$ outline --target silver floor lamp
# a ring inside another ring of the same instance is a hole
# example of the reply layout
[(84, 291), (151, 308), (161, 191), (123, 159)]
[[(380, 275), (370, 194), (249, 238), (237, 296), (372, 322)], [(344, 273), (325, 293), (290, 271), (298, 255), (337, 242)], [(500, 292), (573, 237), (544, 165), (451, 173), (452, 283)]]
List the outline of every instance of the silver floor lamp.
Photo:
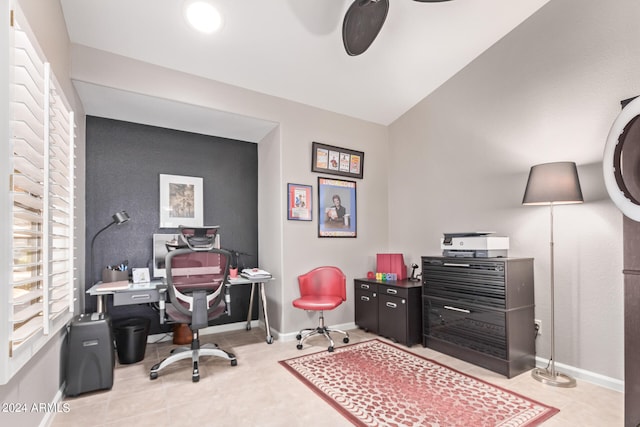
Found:
[(537, 165), (531, 168), (523, 200), (523, 205), (550, 205), (550, 307), (551, 339), (551, 352), (549, 364), (546, 368), (535, 368), (532, 372), (533, 378), (545, 384), (560, 387), (576, 387), (575, 379), (567, 375), (557, 372), (555, 368), (555, 340), (554, 317), (554, 266), (553, 205), (583, 203), (583, 198), (575, 162), (557, 162)]

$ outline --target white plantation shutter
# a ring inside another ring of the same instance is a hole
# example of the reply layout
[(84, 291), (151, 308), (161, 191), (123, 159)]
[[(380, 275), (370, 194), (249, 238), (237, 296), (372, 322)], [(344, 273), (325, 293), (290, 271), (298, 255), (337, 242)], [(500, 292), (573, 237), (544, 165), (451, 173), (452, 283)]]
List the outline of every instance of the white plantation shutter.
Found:
[(9, 175), (9, 192), (1, 197), (7, 197), (9, 224), (2, 231), (1, 245), (8, 245), (1, 250), (11, 255), (0, 260), (9, 272), (0, 283), (2, 293), (0, 313), (8, 315), (0, 319), (0, 338), (3, 351), (0, 355), (0, 384), (4, 384), (57, 332), (69, 321), (72, 315), (76, 290), (74, 270), (74, 116), (51, 70), (19, 10), (16, 7), (11, 20), (9, 66), (9, 120), (8, 169), (1, 172)]

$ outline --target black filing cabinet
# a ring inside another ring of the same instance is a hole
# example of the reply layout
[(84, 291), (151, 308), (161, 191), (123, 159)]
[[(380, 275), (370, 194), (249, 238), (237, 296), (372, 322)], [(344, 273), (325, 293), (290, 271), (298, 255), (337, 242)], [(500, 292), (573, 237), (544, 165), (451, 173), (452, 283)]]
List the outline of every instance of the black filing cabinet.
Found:
[(406, 280), (396, 281), (380, 281), (372, 279), (355, 279), (355, 323), (361, 328), (370, 332), (375, 333), (399, 343), (410, 346), (421, 341), (422, 329), (421, 283)]
[(423, 345), (510, 377), (517, 375), (534, 367), (535, 357), (533, 258), (466, 258), (422, 257), (423, 294)]

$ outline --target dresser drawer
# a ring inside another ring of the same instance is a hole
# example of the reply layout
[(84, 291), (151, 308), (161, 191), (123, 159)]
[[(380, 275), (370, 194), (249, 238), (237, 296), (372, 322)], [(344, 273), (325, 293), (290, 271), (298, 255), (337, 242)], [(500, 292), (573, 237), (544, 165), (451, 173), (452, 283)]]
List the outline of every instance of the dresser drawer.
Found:
[(452, 258), (423, 258), (423, 294), (441, 298), (460, 300), (468, 303), (477, 304), (500, 308), (505, 308), (506, 304), (505, 271), (505, 261)]
[(424, 336), (445, 341), (455, 345), (473, 350), (502, 359), (507, 359), (506, 324), (506, 317), (504, 311), (481, 308), (456, 301), (450, 301), (432, 298), (423, 297)]
[(148, 303), (157, 302), (159, 301), (159, 293), (157, 289), (145, 289), (145, 290), (122, 292), (117, 292), (113, 294), (114, 301), (114, 305), (127, 305)]
[(383, 294), (380, 294), (379, 301), (379, 334), (396, 342), (404, 343), (408, 343), (407, 334), (407, 320), (408, 304), (407, 299)]
[(376, 283), (366, 282), (358, 280), (355, 280), (355, 289), (357, 290), (361, 290), (371, 292), (377, 292), (378, 290), (378, 286)]
[(378, 305), (377, 292), (373, 292), (365, 290), (356, 287), (355, 294), (355, 322), (357, 326), (366, 331), (374, 333), (378, 333)]
[(378, 285), (378, 291), (380, 295), (384, 295), (401, 298), (408, 298), (410, 290), (409, 288), (398, 287), (391, 285)]

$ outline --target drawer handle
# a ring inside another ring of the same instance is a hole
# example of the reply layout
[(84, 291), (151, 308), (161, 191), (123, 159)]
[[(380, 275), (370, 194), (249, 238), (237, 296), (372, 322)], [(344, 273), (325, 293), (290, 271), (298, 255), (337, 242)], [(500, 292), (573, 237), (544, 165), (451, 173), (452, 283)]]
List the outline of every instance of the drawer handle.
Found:
[(447, 262), (443, 263), (444, 266), (459, 267), (470, 267), (470, 264), (454, 263), (445, 263)]
[(386, 302), (386, 306), (390, 308), (397, 308), (397, 304), (396, 304), (392, 302)]
[(385, 291), (389, 294), (393, 294), (394, 295), (398, 293), (399, 292), (395, 289), (388, 289)]
[(362, 284), (360, 285), (361, 289), (368, 289), (371, 287), (367, 284)]
[(361, 296), (361, 300), (364, 301), (370, 301), (370, 298), (366, 296)]
[(133, 300), (145, 299), (145, 300), (150, 298), (150, 295), (148, 294), (139, 294), (137, 295), (132, 295), (131, 298)]
[(470, 310), (464, 309), (459, 308), (451, 306), (444, 306), (444, 308), (448, 310), (460, 312), (468, 314), (472, 313), (471, 312)]

